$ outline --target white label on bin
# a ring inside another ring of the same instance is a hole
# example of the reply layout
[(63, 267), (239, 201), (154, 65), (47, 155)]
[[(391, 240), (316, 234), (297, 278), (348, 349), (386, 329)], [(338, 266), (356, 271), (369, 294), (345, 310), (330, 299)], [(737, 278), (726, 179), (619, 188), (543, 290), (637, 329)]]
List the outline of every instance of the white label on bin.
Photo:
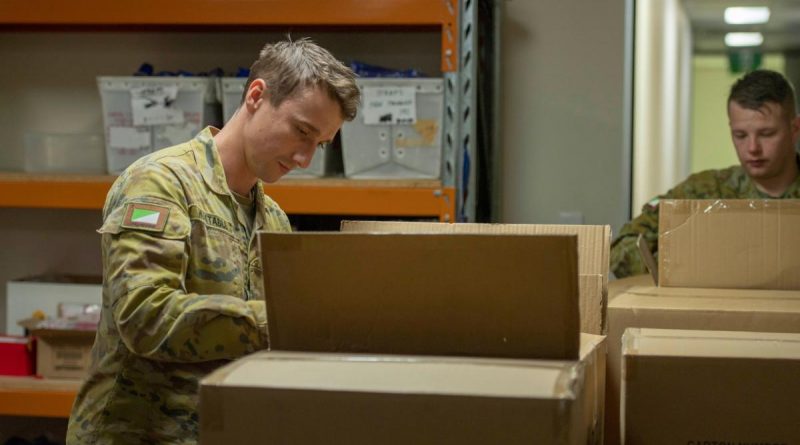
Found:
[(133, 118), (133, 124), (137, 126), (146, 125), (179, 124), (184, 122), (184, 115), (183, 111), (175, 106), (178, 90), (178, 85), (157, 85), (153, 86), (131, 88), (131, 102)]
[(412, 124), (416, 122), (416, 106), (415, 102), (416, 94), (415, 89), (412, 85), (411, 87), (363, 87), (364, 98), (362, 110), (364, 118), (364, 123), (368, 125), (391, 124)]
[(154, 128), (154, 148), (156, 149), (173, 145), (185, 142), (193, 138), (193, 136), (198, 132), (198, 126), (190, 122), (178, 125), (167, 125)]
[(144, 129), (128, 127), (109, 127), (109, 146), (116, 148), (149, 148), (151, 144), (150, 139), (150, 131), (146, 128)]

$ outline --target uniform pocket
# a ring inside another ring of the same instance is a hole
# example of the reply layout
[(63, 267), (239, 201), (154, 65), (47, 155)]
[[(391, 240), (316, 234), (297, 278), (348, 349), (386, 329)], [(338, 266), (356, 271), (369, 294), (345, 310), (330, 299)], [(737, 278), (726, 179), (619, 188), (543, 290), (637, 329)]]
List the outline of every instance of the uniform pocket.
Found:
[(243, 291), (243, 270), (247, 262), (246, 254), (241, 243), (233, 232), (233, 224), (228, 220), (220, 216), (204, 212), (195, 206), (190, 207), (191, 229), (189, 252), (189, 263), (186, 276), (187, 291), (202, 294), (217, 294), (228, 295), (244, 298)]

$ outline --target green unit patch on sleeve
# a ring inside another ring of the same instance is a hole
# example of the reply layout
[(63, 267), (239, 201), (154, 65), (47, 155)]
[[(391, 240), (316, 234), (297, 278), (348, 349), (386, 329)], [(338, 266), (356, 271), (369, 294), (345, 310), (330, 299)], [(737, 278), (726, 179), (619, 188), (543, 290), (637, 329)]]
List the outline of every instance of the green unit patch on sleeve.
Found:
[(122, 226), (126, 228), (144, 230), (156, 232), (163, 232), (166, 224), (170, 209), (166, 207), (156, 205), (139, 203), (128, 203)]

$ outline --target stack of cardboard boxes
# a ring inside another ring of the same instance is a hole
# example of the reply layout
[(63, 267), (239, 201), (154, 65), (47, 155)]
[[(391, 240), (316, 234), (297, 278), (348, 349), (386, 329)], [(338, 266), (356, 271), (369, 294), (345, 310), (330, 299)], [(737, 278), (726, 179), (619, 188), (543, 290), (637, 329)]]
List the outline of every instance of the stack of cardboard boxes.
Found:
[(528, 443), (594, 444), (602, 441), (606, 351), (603, 330), (610, 232), (608, 227), (574, 226), (508, 226), (393, 223), (350, 223), (343, 226), (344, 233), (260, 234), (271, 350), (254, 354), (214, 372), (202, 382), (200, 394), (200, 439), (202, 444), (241, 443), (268, 438), (277, 443)]
[(609, 227), (349, 222), (336, 234), (260, 234), (272, 351), (255, 354), (211, 374), (201, 386), (201, 443), (232, 443), (270, 436), (280, 443), (449, 443), (668, 444), (779, 444), (800, 443), (800, 423), (795, 406), (800, 386), (800, 272), (800, 203), (793, 201), (662, 201), (658, 285), (631, 286), (606, 304)]
[(800, 384), (797, 380), (799, 336), (773, 333), (800, 333), (800, 203), (793, 201), (718, 200), (714, 201), (661, 201), (660, 206), (660, 226), (657, 286), (634, 286), (608, 302), (608, 358), (606, 444), (726, 443), (800, 443), (800, 418), (795, 407)]

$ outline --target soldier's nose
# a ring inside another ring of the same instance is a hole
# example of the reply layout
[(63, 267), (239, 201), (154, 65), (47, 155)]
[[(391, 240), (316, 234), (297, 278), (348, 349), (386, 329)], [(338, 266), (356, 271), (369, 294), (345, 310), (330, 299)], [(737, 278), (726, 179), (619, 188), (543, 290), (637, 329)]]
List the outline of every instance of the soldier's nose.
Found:
[(747, 148), (749, 153), (756, 153), (760, 152), (761, 148), (759, 143), (757, 139), (756, 138), (752, 138), (748, 140), (748, 146)]

